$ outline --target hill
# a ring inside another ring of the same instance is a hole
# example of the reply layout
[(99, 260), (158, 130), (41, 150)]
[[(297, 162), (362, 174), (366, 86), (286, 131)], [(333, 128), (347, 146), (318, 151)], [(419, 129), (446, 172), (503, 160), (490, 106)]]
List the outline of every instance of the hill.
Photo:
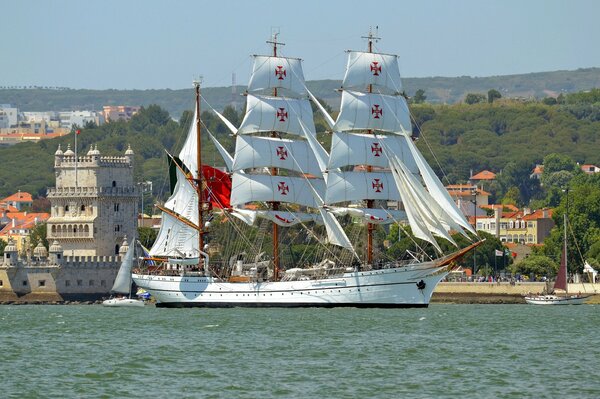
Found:
[[(491, 89), (496, 89), (506, 98), (540, 98), (581, 91), (600, 86), (600, 68), (587, 68), (574, 71), (560, 71), (488, 77), (449, 77), (403, 78), (406, 93), (411, 96), (419, 89), (424, 90), (429, 103), (450, 104), (462, 101), (467, 93), (486, 93)], [(0, 104), (10, 104), (17, 107), (22, 111), (60, 111), (85, 109), (90, 110), (101, 110), (103, 105), (117, 105), (146, 106), (155, 104), (168, 111), (173, 117), (178, 118), (186, 110), (192, 108), (193, 88), (174, 90), (169, 89), (157, 90), (88, 90), (36, 88), (17, 89), (13, 88), (0, 88)], [(308, 88), (318, 97), (323, 99), (336, 110), (339, 106), (340, 96), (335, 90), (340, 87), (340, 81), (333, 80), (307, 81)], [(231, 87), (208, 87), (203, 89), (203, 94), (207, 101), (216, 109), (221, 110), (235, 100), (239, 108), (243, 105), (243, 98), (239, 95), (232, 97)], [(244, 87), (238, 86), (235, 90), (239, 93), (244, 92)]]

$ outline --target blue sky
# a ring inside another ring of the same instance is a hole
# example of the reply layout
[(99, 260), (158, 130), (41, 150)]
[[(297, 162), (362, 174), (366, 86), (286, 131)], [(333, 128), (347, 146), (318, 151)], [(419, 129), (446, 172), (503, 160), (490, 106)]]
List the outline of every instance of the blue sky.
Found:
[(371, 26), (378, 26), (382, 39), (376, 46), (382, 52), (399, 54), (401, 73), (406, 77), (449, 76), (491, 76), (600, 66), (600, 23), (600, 1), (590, 0), (423, 0), (419, 1), (381, 0), (346, 1), (306, 0), (297, 2), (256, 0), (249, 1), (67, 0), (0, 0), (2, 19), (0, 26), (0, 85), (41, 85), (96, 89), (178, 89), (190, 87), (193, 76), (204, 75), (204, 87), (229, 86), (234, 72), (239, 84), (246, 84), (251, 66), (250, 54), (270, 52), (266, 42), (273, 27), (277, 27), (284, 43), (282, 54), (303, 58), (306, 79), (341, 79), (345, 64), (345, 49), (365, 49), (364, 36)]

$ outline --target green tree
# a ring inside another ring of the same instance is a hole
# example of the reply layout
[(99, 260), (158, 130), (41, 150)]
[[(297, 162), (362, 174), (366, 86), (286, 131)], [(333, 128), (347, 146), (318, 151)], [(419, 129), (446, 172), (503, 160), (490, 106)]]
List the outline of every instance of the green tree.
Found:
[(496, 99), (500, 99), (502, 97), (500, 92), (498, 90), (492, 89), (490, 90), (489, 90), (487, 95), (488, 103), (493, 103)]
[(425, 94), (425, 91), (421, 89), (418, 89), (413, 97), (411, 102), (415, 104), (420, 104), (424, 103), (427, 97)]
[(150, 248), (154, 243), (158, 234), (158, 233), (155, 229), (148, 227), (138, 227), (137, 232), (138, 230), (138, 239), (143, 246), (147, 248)]
[(485, 95), (477, 93), (468, 93), (465, 98), (464, 102), (470, 105), (483, 102), (485, 101), (486, 97)]
[(30, 239), (30, 248), (33, 250), (38, 244), (41, 241), (44, 247), (47, 249), (49, 248), (49, 244), (47, 238), (47, 223), (40, 223), (35, 226), (32, 230), (29, 237)]
[(4, 254), (4, 248), (6, 247), (7, 243), (7, 242), (1, 239), (0, 240), (0, 256), (3, 256)]
[(530, 256), (517, 263), (512, 264), (509, 268), (509, 271), (513, 274), (522, 274), (528, 276), (532, 274), (536, 276), (554, 276), (558, 270), (558, 264), (548, 257), (541, 255), (530, 255)]

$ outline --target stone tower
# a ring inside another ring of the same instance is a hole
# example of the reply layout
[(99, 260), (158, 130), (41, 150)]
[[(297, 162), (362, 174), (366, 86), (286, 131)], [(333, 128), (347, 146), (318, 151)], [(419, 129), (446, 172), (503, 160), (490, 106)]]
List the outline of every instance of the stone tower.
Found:
[(55, 154), (56, 187), (48, 189), (48, 198), (51, 203), (51, 216), (48, 220), (47, 229), (48, 240), (60, 246), (65, 256), (112, 256), (119, 255), (119, 250), (125, 236), (136, 237), (136, 228), (138, 195), (133, 175), (133, 151), (129, 147), (124, 157), (102, 156), (97, 147), (91, 148), (86, 155), (76, 157), (70, 146), (64, 153), (59, 147)]

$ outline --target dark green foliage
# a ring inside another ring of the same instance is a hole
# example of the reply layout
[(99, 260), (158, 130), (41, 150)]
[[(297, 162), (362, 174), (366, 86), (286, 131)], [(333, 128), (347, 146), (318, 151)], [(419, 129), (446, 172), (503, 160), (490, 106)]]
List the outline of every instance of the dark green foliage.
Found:
[(47, 223), (40, 223), (33, 228), (30, 235), (30, 247), (32, 251), (39, 244), (37, 243), (41, 241), (44, 247), (47, 249), (49, 248), (49, 244), (47, 238)]
[[(156, 238), (158, 234), (158, 231), (152, 228), (148, 227), (138, 227), (137, 231), (138, 233), (138, 240), (144, 247), (149, 248), (153, 245)], [(129, 244), (132, 245), (132, 243)]]
[(470, 105), (478, 103), (485, 101), (485, 95), (476, 93), (468, 93), (465, 98), (464, 102)]
[(425, 91), (421, 89), (418, 89), (415, 93), (414, 97), (411, 98), (411, 102), (415, 104), (419, 104), (424, 103), (427, 97), (425, 94)]
[(502, 96), (498, 90), (492, 89), (488, 91), (487, 97), (488, 103), (493, 103), (496, 99), (500, 99)]
[(4, 249), (8, 243), (6, 241), (2, 240), (0, 240), (0, 256), (3, 256), (4, 254)]

